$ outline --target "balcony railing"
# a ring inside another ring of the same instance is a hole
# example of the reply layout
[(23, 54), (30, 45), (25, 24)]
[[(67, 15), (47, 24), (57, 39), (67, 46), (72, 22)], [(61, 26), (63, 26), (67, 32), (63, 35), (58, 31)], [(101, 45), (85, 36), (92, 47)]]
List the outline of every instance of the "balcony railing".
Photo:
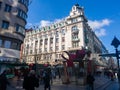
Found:
[(78, 38), (74, 38), (76, 39), (72, 39), (72, 41), (79, 41), (81, 39)]

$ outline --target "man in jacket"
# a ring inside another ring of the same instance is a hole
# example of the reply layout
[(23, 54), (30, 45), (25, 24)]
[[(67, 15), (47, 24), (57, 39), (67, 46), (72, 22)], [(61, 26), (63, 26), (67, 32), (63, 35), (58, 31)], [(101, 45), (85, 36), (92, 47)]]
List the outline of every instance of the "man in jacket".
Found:
[(39, 87), (39, 80), (36, 75), (34, 70), (31, 70), (29, 74), (28, 75), (24, 77), (23, 86), (24, 89), (27, 90), (35, 90), (35, 87)]

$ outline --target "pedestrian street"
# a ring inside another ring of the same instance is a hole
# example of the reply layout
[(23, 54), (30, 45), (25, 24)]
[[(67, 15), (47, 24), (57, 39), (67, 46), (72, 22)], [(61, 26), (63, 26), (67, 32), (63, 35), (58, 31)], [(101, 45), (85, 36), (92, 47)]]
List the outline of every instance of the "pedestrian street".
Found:
[[(119, 90), (119, 85), (117, 79), (113, 81), (112, 81), (109, 79), (105, 77), (95, 77), (96, 80), (95, 81), (94, 86), (95, 90)], [(69, 84), (67, 85), (63, 84), (58, 80), (54, 80), (52, 85), (51, 86), (51, 90), (86, 90), (86, 86), (77, 85), (73, 84)], [(21, 81), (16, 81), (15, 79), (10, 82), (12, 83), (10, 87), (9, 85), (7, 90), (25, 90), (23, 89), (22, 88), (22, 80), (23, 82), (22, 78)], [(40, 84), (39, 88), (36, 88), (36, 90), (44, 90), (44, 88), (43, 84)]]

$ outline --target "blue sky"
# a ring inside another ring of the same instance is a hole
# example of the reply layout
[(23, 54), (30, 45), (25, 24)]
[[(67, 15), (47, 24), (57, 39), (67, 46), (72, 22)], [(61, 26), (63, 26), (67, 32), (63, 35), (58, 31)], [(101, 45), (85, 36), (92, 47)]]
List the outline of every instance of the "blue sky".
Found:
[[(91, 27), (96, 33), (99, 38), (103, 43), (105, 46), (109, 51), (110, 52), (115, 52), (115, 50), (113, 46), (111, 46), (111, 43), (115, 35), (120, 41), (120, 30), (119, 32), (120, 26), (120, 0), (31, 0), (32, 2), (29, 6), (28, 17), (27, 22), (27, 26), (25, 27), (32, 27), (36, 25), (42, 26), (51, 24), (57, 20), (59, 20), (68, 16), (71, 9), (73, 5), (75, 5), (77, 2), (80, 6), (84, 7), (85, 16), (86, 16), (89, 22), (88, 22)], [(118, 49), (120, 50), (120, 45)]]

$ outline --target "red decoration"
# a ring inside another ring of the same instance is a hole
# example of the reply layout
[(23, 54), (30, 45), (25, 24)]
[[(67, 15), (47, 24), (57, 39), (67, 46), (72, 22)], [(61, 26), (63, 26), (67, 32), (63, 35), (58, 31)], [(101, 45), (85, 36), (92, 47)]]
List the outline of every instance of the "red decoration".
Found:
[(90, 73), (92, 72), (92, 60), (88, 60), (87, 68), (87, 72)]
[(69, 60), (67, 60), (67, 66), (69, 67), (73, 67), (74, 66), (73, 61), (75, 58), (76, 60), (76, 55), (74, 54), (69, 54)]
[(67, 62), (67, 66), (69, 67), (73, 67), (74, 66), (73, 61), (76, 59), (83, 60), (83, 59), (85, 56), (86, 53), (89, 57), (91, 53), (92, 52), (87, 52), (83, 49), (81, 50), (77, 50), (75, 54), (70, 54), (69, 52), (65, 51), (63, 52), (67, 54), (69, 58), (66, 58), (62, 53), (62, 58), (66, 60)]
[(84, 49), (82, 50), (77, 50), (76, 53), (76, 57), (78, 60), (78, 58), (82, 60), (85, 56), (86, 53)]

